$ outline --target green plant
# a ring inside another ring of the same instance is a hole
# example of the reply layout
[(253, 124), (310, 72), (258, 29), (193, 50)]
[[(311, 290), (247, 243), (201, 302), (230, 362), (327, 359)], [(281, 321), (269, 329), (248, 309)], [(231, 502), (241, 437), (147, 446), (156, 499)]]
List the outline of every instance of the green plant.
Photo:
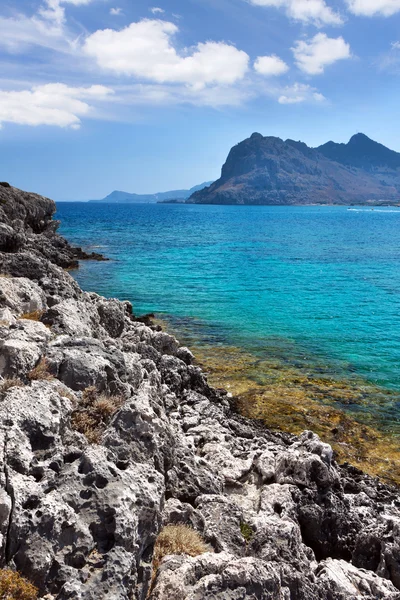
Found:
[(38, 591), (36, 587), (18, 573), (7, 568), (5, 569), (0, 569), (0, 600), (36, 600), (38, 597)]
[(240, 529), (241, 533), (247, 544), (250, 542), (254, 534), (253, 530), (249, 524), (243, 521), (240, 525)]

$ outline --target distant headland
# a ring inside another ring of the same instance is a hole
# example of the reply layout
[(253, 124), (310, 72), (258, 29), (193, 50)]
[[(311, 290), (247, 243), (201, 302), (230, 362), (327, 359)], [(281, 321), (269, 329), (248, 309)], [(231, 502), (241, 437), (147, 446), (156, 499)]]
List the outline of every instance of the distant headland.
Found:
[(395, 205), (400, 203), (400, 154), (372, 140), (362, 133), (354, 135), (347, 144), (338, 144), (331, 141), (317, 148), (310, 148), (304, 143), (289, 139), (285, 141), (276, 137), (265, 137), (258, 133), (253, 133), (251, 137), (241, 142), (232, 148), (225, 163), (222, 168), (221, 177), (209, 186), (192, 194), (186, 202), (200, 204), (261, 205), (354, 204), (391, 204)]
[(102, 199), (88, 201), (92, 203), (111, 203), (115, 204), (136, 203), (153, 203), (169, 201), (184, 201), (190, 197), (193, 193), (211, 185), (212, 181), (208, 181), (188, 189), (182, 189), (156, 193), (154, 194), (142, 194), (130, 193), (122, 191), (114, 191)]

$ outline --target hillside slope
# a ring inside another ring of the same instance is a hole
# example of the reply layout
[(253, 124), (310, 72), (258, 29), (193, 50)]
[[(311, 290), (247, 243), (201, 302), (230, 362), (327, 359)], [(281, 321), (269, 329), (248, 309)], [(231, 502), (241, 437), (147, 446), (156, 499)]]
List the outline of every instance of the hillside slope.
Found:
[(232, 148), (225, 163), (222, 168), (221, 177), (210, 186), (192, 195), (187, 202), (210, 204), (270, 204), (283, 205), (373, 203), (387, 202), (394, 203), (400, 202), (400, 172), (388, 168), (384, 177), (369, 171), (340, 163), (328, 157), (317, 149), (310, 148), (303, 143), (274, 137), (265, 137), (255, 132), (251, 137), (238, 144)]

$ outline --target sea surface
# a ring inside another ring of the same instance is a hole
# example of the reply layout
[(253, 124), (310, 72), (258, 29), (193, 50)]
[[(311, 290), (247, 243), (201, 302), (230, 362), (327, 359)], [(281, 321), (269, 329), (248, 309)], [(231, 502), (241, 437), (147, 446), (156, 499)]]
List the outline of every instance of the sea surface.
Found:
[[(73, 274), (84, 289), (132, 301), (135, 314), (156, 313), (187, 343), (195, 347), (219, 350), (221, 361), (226, 354), (232, 364), (232, 353), (242, 357), (240, 365), (258, 385), (268, 386), (272, 373), (281, 370), (306, 376), (308, 387), (313, 379), (343, 385), (343, 394), (335, 392), (335, 405), (363, 421), (396, 436), (400, 429), (400, 209), (356, 207), (280, 207), (165, 205), (112, 205), (59, 202), (57, 217), (63, 222), (59, 231), (73, 243), (106, 254), (110, 262), (85, 262)], [(348, 389), (361, 391), (358, 395), (346, 393)]]

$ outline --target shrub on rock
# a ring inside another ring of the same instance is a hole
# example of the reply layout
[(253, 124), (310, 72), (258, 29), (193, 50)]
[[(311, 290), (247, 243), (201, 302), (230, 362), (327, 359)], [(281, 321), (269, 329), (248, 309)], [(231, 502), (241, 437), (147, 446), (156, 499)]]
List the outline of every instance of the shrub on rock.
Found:
[(72, 414), (71, 420), (73, 428), (85, 435), (90, 443), (99, 443), (103, 433), (116, 411), (122, 406), (124, 399), (120, 396), (111, 396), (104, 394), (99, 394), (95, 387), (88, 387), (83, 391), (81, 399), (77, 408)]
[(50, 381), (54, 379), (54, 376), (51, 374), (48, 361), (45, 357), (42, 357), (39, 362), (28, 374), (28, 379), (32, 381), (41, 380)]
[(0, 598), (3, 600), (36, 600), (38, 597), (38, 589), (18, 573), (9, 569), (0, 569)]
[(178, 525), (168, 525), (163, 528), (157, 538), (154, 549), (153, 558), (153, 575), (154, 577), (163, 558), (168, 555), (177, 554), (185, 554), (193, 557), (210, 551), (210, 547), (206, 544), (200, 534), (189, 526), (180, 524)]

